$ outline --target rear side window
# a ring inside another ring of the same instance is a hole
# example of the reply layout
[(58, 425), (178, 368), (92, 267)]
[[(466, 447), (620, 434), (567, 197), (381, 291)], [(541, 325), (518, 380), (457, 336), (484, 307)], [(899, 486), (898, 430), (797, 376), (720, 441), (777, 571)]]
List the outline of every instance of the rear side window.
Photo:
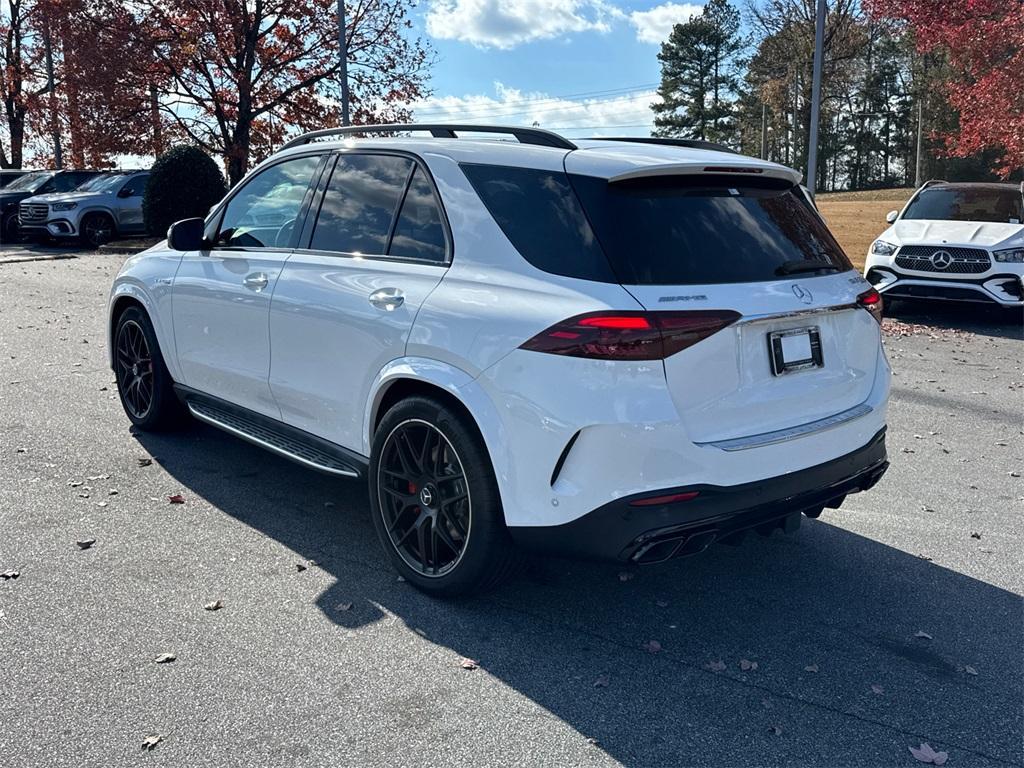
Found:
[(549, 273), (589, 280), (615, 282), (613, 274), (566, 175), (560, 172), (502, 166), (463, 164), (462, 169), (492, 216), (518, 252), (532, 265)]
[(432, 187), (421, 168), (417, 166), (410, 182), (395, 228), (388, 254), (394, 257), (441, 262), (445, 261), (446, 240), (440, 212)]
[(391, 225), (413, 168), (413, 161), (402, 156), (342, 154), (338, 158), (325, 193), (310, 245), (312, 249), (357, 254), (386, 255)]
[(697, 176), (654, 177), (610, 183), (605, 179), (572, 175), (571, 181), (618, 277), (626, 285), (745, 283), (818, 276), (826, 271), (845, 271), (853, 268), (819, 216), (809, 206), (798, 188), (783, 182)]

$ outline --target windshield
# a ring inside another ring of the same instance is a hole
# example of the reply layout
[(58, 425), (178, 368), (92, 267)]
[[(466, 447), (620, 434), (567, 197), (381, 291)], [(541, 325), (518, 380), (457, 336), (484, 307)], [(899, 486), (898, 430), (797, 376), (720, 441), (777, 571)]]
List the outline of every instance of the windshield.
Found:
[(1013, 187), (936, 187), (922, 190), (908, 206), (901, 219), (920, 219), (1021, 224), (1024, 219), (1024, 199), (1020, 190)]
[(91, 192), (111, 191), (121, 181), (125, 178), (124, 174), (104, 174), (98, 176), (92, 177), (76, 188), (76, 191)]
[(569, 176), (596, 234), (617, 275), (625, 285), (706, 284), (745, 283), (809, 277), (852, 269), (851, 263), (799, 188), (781, 180), (689, 175), (643, 178), (614, 183), (604, 179), (574, 175)]
[(4, 191), (33, 191), (44, 184), (52, 175), (52, 173), (46, 172), (33, 172), (20, 177), (6, 186)]

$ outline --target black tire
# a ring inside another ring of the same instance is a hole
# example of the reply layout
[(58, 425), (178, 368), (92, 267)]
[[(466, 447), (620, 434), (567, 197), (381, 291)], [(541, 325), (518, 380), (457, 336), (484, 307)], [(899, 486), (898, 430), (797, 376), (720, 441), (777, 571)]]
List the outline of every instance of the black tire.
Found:
[(114, 367), (118, 391), (125, 413), (136, 427), (145, 431), (165, 431), (180, 426), (185, 418), (184, 409), (173, 390), (173, 382), (166, 368), (155, 333), (147, 315), (140, 307), (134, 306), (125, 310), (118, 319), (113, 338)]
[[(475, 424), (445, 404), (428, 397), (416, 396), (400, 401), (385, 414), (374, 436), (369, 469), (369, 488), (373, 521), (382, 545), (398, 572), (409, 582), (426, 593), (441, 597), (454, 597), (485, 592), (508, 578), (519, 558), (506, 527), (496, 480), (487, 450)], [(431, 496), (424, 501), (424, 493), (432, 491)], [(412, 519), (425, 521), (416, 526)], [(433, 544), (425, 544), (428, 534)], [(424, 542), (423, 552), (417, 542)]]
[(21, 236), (19, 223), (17, 214), (9, 214), (2, 220), (2, 235), (0, 235), (0, 239), (4, 245), (13, 245), (21, 242)]
[(114, 221), (107, 213), (88, 213), (82, 220), (80, 227), (80, 239), (83, 244), (93, 248), (97, 248), (113, 239), (116, 233), (116, 226)]

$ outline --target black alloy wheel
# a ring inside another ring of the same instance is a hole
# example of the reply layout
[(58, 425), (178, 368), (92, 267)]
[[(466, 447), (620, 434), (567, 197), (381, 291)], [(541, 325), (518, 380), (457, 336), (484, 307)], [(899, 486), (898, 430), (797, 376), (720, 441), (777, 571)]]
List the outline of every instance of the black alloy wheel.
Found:
[(142, 327), (134, 320), (128, 320), (120, 324), (115, 345), (116, 354), (115, 369), (119, 388), (125, 408), (134, 419), (145, 420), (152, 409), (154, 400), (153, 361), (149, 345)]
[(85, 218), (82, 224), (82, 236), (87, 244), (94, 247), (98, 247), (108, 242), (113, 238), (114, 232), (114, 225), (110, 218), (104, 214), (91, 214)]
[(377, 489), (384, 525), (391, 545), (409, 568), (425, 578), (442, 577), (457, 567), (464, 554), (472, 532), (472, 501), (464, 467), (451, 442), (437, 427), (421, 419), (406, 419), (393, 428), (384, 442), (378, 467)]

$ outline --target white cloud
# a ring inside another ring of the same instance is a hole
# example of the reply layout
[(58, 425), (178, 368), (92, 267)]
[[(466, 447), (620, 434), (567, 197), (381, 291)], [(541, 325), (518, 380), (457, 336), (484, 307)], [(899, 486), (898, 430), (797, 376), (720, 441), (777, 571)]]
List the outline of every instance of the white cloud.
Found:
[(426, 27), (429, 34), (440, 39), (451, 39), (470, 43), (481, 48), (511, 49), (523, 43), (541, 39), (548, 39), (585, 31), (609, 32), (611, 19), (624, 18), (623, 12), (605, 0), (433, 0), (426, 15)]
[(494, 95), (474, 94), (462, 96), (434, 96), (412, 106), (416, 122), (455, 122), (529, 126), (538, 121), (540, 127), (577, 136), (622, 135), (647, 135), (654, 120), (650, 105), (659, 99), (653, 88), (591, 98), (571, 99), (550, 96), (541, 92), (527, 93), (496, 81)]
[(633, 11), (628, 17), (637, 30), (637, 38), (640, 42), (658, 44), (668, 39), (674, 25), (678, 23), (685, 23), (690, 17), (701, 14), (703, 6), (699, 4), (689, 3), (677, 3), (669, 2), (652, 8), (647, 11)]

